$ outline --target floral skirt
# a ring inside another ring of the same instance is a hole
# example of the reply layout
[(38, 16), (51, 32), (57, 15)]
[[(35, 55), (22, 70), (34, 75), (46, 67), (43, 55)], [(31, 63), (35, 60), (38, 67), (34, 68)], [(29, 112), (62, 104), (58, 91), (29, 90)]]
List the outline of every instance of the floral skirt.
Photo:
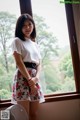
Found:
[[(23, 77), (19, 70), (17, 68), (15, 75), (14, 76), (13, 83), (12, 87), (13, 85), (12, 90), (12, 102), (16, 102), (20, 100), (26, 100), (35, 101), (39, 101), (41, 103), (45, 101), (43, 93), (40, 82), (37, 82), (36, 84), (37, 88), (37, 92), (34, 96), (34, 94), (30, 94), (30, 89), (27, 79)], [(35, 77), (36, 74), (36, 70), (31, 68), (28, 68), (28, 70), (29, 74), (33, 77)]]

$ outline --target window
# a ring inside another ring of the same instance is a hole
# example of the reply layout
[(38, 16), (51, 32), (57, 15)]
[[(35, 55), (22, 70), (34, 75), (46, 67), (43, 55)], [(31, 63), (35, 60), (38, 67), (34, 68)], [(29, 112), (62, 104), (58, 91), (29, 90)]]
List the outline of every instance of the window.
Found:
[(76, 90), (75, 82), (74, 78), (74, 74), (72, 62), (70, 45), (68, 32), (66, 16), (65, 8), (64, 4), (62, 4), (57, 0), (56, 1), (50, 0), (37, 0), (32, 1), (32, 6), (33, 16), (35, 20), (37, 29), (37, 39), (36, 39), (39, 45), (40, 45), (42, 58), (42, 62), (43, 70), (41, 80), (43, 88), (44, 93), (47, 94), (64, 93), (75, 92)]
[[(47, 57), (44, 57), (47, 59), (43, 59), (43, 70), (41, 78), (42, 80), (44, 77), (43, 84), (43, 90), (46, 95), (52, 94), (51, 96), (55, 95), (57, 92), (58, 97), (59, 95), (58, 93), (63, 93), (63, 95), (67, 93), (79, 93), (80, 91), (80, 84), (79, 80), (80, 76), (79, 74), (80, 68), (78, 51), (77, 46), (77, 42), (73, 43), (73, 38), (72, 33), (74, 33), (74, 38), (76, 38), (76, 37), (73, 18), (72, 13), (72, 7), (73, 6), (69, 5), (60, 4), (58, 0), (56, 1), (55, 2), (51, 0), (52, 1), (46, 0), (48, 1), (43, 0), (45, 1), (38, 0), (38, 2), (37, 4), (37, 0), (34, 0), (34, 2), (30, 0), (24, 0), (20, 0), (18, 1), (14, 1), (12, 2), (16, 3), (17, 10), (13, 10), (16, 12), (10, 12), (11, 14), (14, 13), (16, 16), (20, 14), (18, 10), (19, 10), (19, 3), (17, 2), (20, 2), (20, 7), (21, 13), (26, 13), (26, 12), (32, 15), (32, 12), (36, 23), (37, 29), (37, 34), (43, 35), (39, 39), (43, 41), (39, 41), (38, 35), (37, 38), (38, 38), (37, 41), (38, 43), (42, 49), (41, 50), (45, 50)], [(9, 59), (12, 71), (12, 72), (10, 70), (10, 74), (6, 74), (5, 69), (5, 67), (2, 67), (3, 63), (3, 57), (0, 49), (0, 61), (1, 59), (0, 64), (0, 98), (3, 99), (7, 99), (11, 97), (11, 93), (9, 85), (10, 86), (11, 86), (12, 76), (13, 72), (15, 69), (14, 63), (12, 58), (10, 58), (10, 54), (7, 56)], [(59, 65), (59, 59), (64, 52), (65, 52), (65, 55), (68, 51), (68, 54), (64, 56), (63, 54), (63, 56), (62, 63), (61, 60)], [(60, 26), (61, 30), (57, 29), (57, 24), (54, 24), (54, 23), (62, 21), (58, 25)], [(66, 37), (66, 44), (65, 43), (63, 40), (64, 36), (61, 36), (62, 32), (64, 32), (63, 35), (67, 36)], [(61, 16), (61, 17), (57, 15), (58, 14), (57, 12), (59, 8)], [(11, 10), (10, 6), (14, 5), (13, 4), (11, 1), (11, 5), (9, 6), (9, 11), (11, 11)], [(50, 9), (51, 11), (48, 13), (46, 9), (47, 8), (48, 10)], [(55, 12), (52, 11), (53, 10), (57, 10), (55, 11), (56, 14), (53, 16), (53, 14)], [(41, 51), (42, 57), (43, 58), (44, 55), (42, 51)], [(67, 27), (67, 23), (66, 18), (67, 20), (68, 18), (68, 29)], [(43, 26), (39, 26), (39, 31), (38, 28), (37, 24)], [(60, 31), (62, 30), (62, 27), (64, 27), (64, 31)], [(3, 5), (7, 4), (8, 2), (7, 3), (3, 1), (4, 4)], [(53, 41), (46, 41), (47, 38), (47, 40), (52, 40), (53, 38)], [(70, 68), (70, 71), (68, 71), (67, 67)], [(50, 16), (50, 15), (52, 14), (52, 20)], [(3, 90), (2, 92), (3, 88), (5, 88), (4, 93)], [(41, 12), (42, 10), (42, 13), (39, 12), (39, 8)], [(67, 84), (69, 85), (67, 90)], [(3, 87), (4, 84), (7, 87)], [(66, 8), (66, 12), (65, 13), (65, 6)], [(18, 11), (18, 14), (16, 15), (17, 12), (15, 11)], [(2, 47), (0, 43), (0, 48), (1, 48)], [(9, 93), (5, 92), (8, 90)], [(2, 5), (2, 3), (0, 3), (1, 7)], [(15, 7), (13, 7), (11, 8), (15, 9)], [(66, 13), (67, 12), (67, 18), (66, 17)], [(41, 33), (42, 29), (44, 31)], [(53, 47), (53, 43), (54, 42), (55, 43)], [(51, 82), (47, 83), (49, 79), (49, 81)], [(4, 11), (3, 8), (1, 11)], [(7, 8), (5, 11), (8, 11)], [(68, 32), (69, 30), (69, 34), (68, 36)], [(49, 45), (51, 46), (48, 47), (48, 44)], [(74, 66), (74, 70), (73, 68), (72, 66)], [(6, 98), (3, 96), (7, 96)], [(50, 44), (46, 43), (49, 42)], [(52, 10), (51, 9), (51, 8), (52, 5)], [(37, 10), (35, 10), (36, 7)], [(54, 20), (53, 18), (55, 16)], [(55, 22), (52, 21), (55, 20)], [(67, 45), (68, 45), (67, 47), (65, 46)], [(60, 50), (64, 49), (63, 50), (63, 51)], [(64, 60), (68, 59), (67, 60), (67, 61)], [(4, 81), (1, 80), (5, 79), (4, 80)], [(8, 82), (8, 83), (6, 82), (7, 80)], [(41, 9), (44, 8), (45, 8), (45, 9)], [(11, 40), (12, 36), (10, 39)], [(62, 43), (59, 42), (61, 41)], [(65, 70), (63, 69), (66, 68)], [(63, 79), (60, 78), (62, 77)], [(17, 6), (18, 4), (18, 8)], [(32, 8), (31, 6), (32, 4)], [(40, 5), (40, 9), (39, 7)], [(37, 8), (38, 6), (38, 10)], [(70, 13), (70, 17), (69, 15)], [(47, 16), (47, 20), (46, 18)], [(62, 22), (63, 20), (63, 24)], [(65, 25), (64, 23), (65, 21)], [(64, 66), (63, 64), (64, 62)], [(70, 78), (71, 76), (71, 80)], [(49, 87), (48, 85), (49, 83)], [(44, 86), (45, 84), (45, 88)]]
[(14, 36), (14, 29), (17, 17), (20, 15), (20, 11), (19, 2), (18, 0), (10, 1), (12, 0), (0, 0), (0, 97), (1, 101), (3, 99), (10, 99), (11, 97), (11, 93), (12, 87), (11, 89), (12, 78), (15, 68), (15, 67), (14, 63), (13, 58), (10, 51), (11, 51), (10, 44), (11, 43)]

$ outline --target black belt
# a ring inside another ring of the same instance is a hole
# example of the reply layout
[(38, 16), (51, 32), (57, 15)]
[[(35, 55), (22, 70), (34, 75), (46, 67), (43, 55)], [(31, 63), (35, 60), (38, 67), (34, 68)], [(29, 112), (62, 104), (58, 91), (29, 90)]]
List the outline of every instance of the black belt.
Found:
[(37, 67), (36, 63), (28, 62), (24, 62), (25, 66), (29, 68), (37, 69)]

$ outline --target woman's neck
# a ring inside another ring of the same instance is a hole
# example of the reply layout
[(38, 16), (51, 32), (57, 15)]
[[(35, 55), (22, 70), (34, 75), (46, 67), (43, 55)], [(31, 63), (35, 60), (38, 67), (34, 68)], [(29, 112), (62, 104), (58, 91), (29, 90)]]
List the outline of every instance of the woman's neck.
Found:
[(31, 38), (29, 37), (25, 37), (26, 40), (29, 40)]

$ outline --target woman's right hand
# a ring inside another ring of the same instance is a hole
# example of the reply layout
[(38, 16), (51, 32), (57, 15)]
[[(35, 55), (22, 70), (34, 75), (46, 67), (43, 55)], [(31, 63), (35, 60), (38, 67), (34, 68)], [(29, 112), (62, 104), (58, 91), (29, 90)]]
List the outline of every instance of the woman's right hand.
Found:
[(33, 79), (34, 78), (29, 79), (28, 82), (30, 87), (35, 85), (35, 83)]
[(38, 89), (37, 88), (33, 79), (30, 79), (28, 82), (31, 90), (31, 94), (36, 94)]

